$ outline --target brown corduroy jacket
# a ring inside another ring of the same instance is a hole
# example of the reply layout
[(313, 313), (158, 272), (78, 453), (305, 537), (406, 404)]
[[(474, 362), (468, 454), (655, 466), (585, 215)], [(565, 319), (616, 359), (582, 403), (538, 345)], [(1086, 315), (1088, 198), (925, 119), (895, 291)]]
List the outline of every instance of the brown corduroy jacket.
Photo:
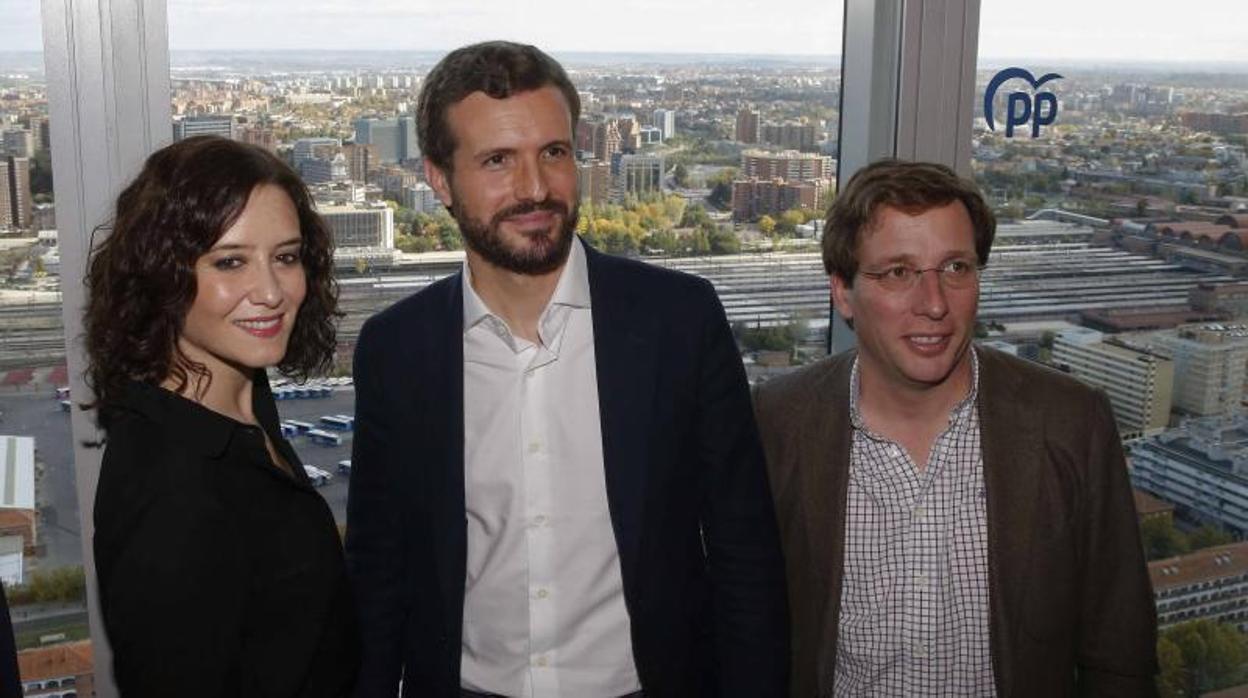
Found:
[[(1155, 696), (1156, 616), (1123, 453), (1107, 397), (1067, 376), (994, 350), (979, 348), (979, 410), (988, 520), (991, 653), (999, 696)], [(850, 351), (763, 384), (755, 392), (755, 407), (766, 453), (786, 562), (792, 629), (792, 697), (822, 697), (832, 695), (844, 554), (845, 520), (850, 449), (849, 386), (854, 354)]]

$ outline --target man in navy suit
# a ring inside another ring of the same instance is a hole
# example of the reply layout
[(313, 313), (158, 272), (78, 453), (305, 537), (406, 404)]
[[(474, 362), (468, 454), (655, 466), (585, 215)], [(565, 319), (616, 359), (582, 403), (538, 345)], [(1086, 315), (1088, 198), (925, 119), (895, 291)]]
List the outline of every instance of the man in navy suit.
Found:
[(364, 658), (358, 696), (405, 696), (762, 697), (786, 695), (788, 658), (786, 598), (777, 529), (744, 373), (725, 315), (710, 284), (694, 277), (597, 253), (574, 235), (579, 197), (573, 135), (579, 112), (578, 94), (560, 65), (535, 47), (492, 41), (459, 49), (446, 56), (426, 78), (418, 105), (418, 127), (427, 180), (458, 222), (467, 247), (464, 269), (371, 318), (362, 329), (355, 356), (357, 407), (346, 546), (361, 618)]

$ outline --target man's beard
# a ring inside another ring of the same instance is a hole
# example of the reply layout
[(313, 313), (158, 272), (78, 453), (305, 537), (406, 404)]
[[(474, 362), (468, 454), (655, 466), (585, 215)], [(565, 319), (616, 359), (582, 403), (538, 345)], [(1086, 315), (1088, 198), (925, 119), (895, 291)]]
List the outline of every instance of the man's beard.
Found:
[[(571, 246), (578, 217), (579, 204), (570, 209), (565, 203), (551, 198), (541, 202), (523, 202), (496, 212), (486, 225), (468, 215), (459, 205), (450, 206), (450, 211), (458, 225), (466, 246), (492, 265), (514, 273), (529, 275), (542, 275), (557, 270), (567, 259)], [(521, 233), (523, 247), (515, 249), (506, 243), (500, 229), (501, 223), (509, 217), (528, 214), (537, 211), (549, 211), (562, 217), (560, 227), (555, 238), (551, 240), (548, 230)], [(461, 197), (455, 197), (455, 201), (462, 201)]]

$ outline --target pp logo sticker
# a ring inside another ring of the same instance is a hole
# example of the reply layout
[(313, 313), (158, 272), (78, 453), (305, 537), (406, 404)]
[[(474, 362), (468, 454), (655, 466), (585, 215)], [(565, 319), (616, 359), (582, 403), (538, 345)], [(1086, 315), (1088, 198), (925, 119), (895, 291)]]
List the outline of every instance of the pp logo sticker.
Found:
[(1016, 91), (1009, 93), (1006, 104), (1005, 137), (1013, 137), (1015, 127), (1031, 123), (1031, 138), (1038, 137), (1041, 127), (1053, 123), (1057, 116), (1058, 108), (1056, 96), (1050, 91), (1038, 91), (1046, 82), (1064, 77), (1056, 73), (1045, 74), (1037, 80), (1028, 70), (1017, 67), (1011, 67), (998, 72), (989, 83), (985, 91), (984, 100), (984, 116), (989, 129), (995, 131), (996, 127), (993, 112), (994, 97), (1002, 84), (1012, 79), (1022, 78), (1030, 84), (1033, 94), (1028, 92)]

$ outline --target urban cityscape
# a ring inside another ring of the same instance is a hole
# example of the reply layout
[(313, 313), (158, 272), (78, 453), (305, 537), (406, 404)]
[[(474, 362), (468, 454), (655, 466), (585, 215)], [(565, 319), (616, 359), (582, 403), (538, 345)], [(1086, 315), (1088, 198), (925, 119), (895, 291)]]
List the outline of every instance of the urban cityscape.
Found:
[[(1059, 116), (1035, 138), (991, 129), (978, 111), (972, 139), (972, 173), (1000, 219), (996, 243), (982, 279), (977, 341), (1068, 373), (1108, 393), (1126, 449), (1158, 613), (1163, 695), (1202, 695), (1248, 683), (1248, 306), (1248, 70), (1216, 72), (1125, 65), (1084, 69), (1064, 64), (1054, 86)], [(559, 54), (580, 94), (583, 111), (574, 131), (581, 198), (578, 232), (595, 248), (706, 277), (714, 285), (731, 321), (750, 380), (759, 382), (852, 344), (852, 336), (833, 318), (819, 248), (825, 210), (836, 194), (841, 83), (840, 57)], [(416, 95), (440, 52), (172, 52), (170, 140), (210, 133), (267, 148), (288, 162), (306, 182), (334, 236), (342, 309), (336, 370), (307, 386), (275, 382), (285, 428), (341, 524), (344, 518), (354, 405), (349, 366), (358, 330), (366, 317), (462, 267), (460, 232), (423, 177), (415, 114)], [(39, 53), (0, 53), (0, 574), (14, 609), (27, 696), (90, 695), (93, 670), (83, 600), (84, 581), (68, 412), (72, 409), (61, 308), (62, 276), (78, 283), (81, 271), (63, 274), (58, 248), (48, 97)], [(981, 60), (975, 104), (1002, 65)]]

